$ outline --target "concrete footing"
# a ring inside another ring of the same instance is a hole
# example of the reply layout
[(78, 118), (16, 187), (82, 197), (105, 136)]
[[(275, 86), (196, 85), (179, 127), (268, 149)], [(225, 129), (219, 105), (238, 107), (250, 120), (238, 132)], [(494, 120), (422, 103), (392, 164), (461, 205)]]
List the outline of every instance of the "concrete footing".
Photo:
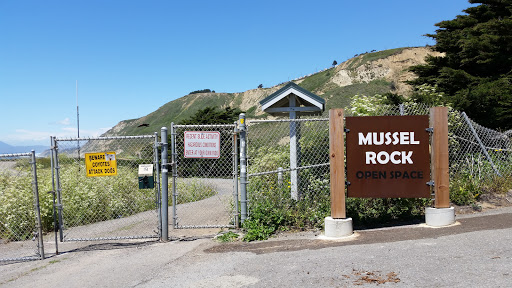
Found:
[(331, 217), (326, 217), (325, 220), (325, 237), (332, 238), (339, 238), (351, 236), (353, 233), (353, 229), (352, 218), (334, 219)]
[(426, 225), (435, 227), (439, 227), (451, 225), (455, 223), (455, 212), (454, 207), (446, 208), (435, 208), (427, 207), (425, 210), (425, 219)]

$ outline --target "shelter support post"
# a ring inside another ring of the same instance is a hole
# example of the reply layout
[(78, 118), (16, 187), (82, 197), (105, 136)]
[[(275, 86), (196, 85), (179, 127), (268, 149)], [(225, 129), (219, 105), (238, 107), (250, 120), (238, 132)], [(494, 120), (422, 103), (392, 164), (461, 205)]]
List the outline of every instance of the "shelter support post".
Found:
[[(300, 133), (299, 131), (300, 123), (296, 121), (297, 115), (295, 111), (289, 112), (290, 125), (289, 123), (290, 135), (290, 182), (291, 198), (298, 201), (300, 197), (299, 184), (300, 181), (297, 168), (300, 162), (300, 142), (299, 144)], [(290, 107), (296, 107), (296, 99), (294, 95), (290, 95)]]

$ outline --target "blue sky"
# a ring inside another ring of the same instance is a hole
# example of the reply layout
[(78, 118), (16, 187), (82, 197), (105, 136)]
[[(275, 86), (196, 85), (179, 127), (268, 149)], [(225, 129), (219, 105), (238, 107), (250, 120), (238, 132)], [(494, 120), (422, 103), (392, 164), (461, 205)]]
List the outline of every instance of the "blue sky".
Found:
[(152, 1), (108, 0), (70, 1), (0, 0), (0, 141), (13, 145), (49, 144), (50, 136), (73, 137), (77, 136), (76, 81), (78, 81), (78, 102), (80, 114), (80, 136), (98, 136), (122, 120), (137, 118), (147, 115), (166, 103), (196, 90), (211, 88), (217, 92), (240, 92), (255, 88), (260, 84), (269, 87), (285, 81), (329, 67), (334, 60), (340, 63), (358, 54), (373, 50), (382, 50), (402, 47), (432, 45), (434, 41), (422, 35), (435, 32), (435, 23), (454, 18), (471, 5), (465, 0), (446, 0), (278, 1)]

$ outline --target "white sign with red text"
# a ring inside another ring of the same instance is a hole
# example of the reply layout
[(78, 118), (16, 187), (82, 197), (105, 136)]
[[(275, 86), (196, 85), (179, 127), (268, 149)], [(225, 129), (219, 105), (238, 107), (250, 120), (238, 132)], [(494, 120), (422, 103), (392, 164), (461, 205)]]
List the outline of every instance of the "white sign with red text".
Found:
[(197, 158), (218, 159), (220, 156), (220, 132), (214, 131), (210, 132), (198, 131), (184, 131), (184, 158)]

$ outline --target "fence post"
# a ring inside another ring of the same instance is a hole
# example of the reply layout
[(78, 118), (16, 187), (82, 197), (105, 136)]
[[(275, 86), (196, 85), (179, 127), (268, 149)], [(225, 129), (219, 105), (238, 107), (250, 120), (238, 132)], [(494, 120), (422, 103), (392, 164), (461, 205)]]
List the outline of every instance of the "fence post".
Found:
[(492, 167), (496, 174), (497, 175), (501, 177), (501, 175), (496, 167), (493, 162), (492, 159), (488, 153), (485, 146), (483, 144), (481, 140), (468, 117), (465, 112), (460, 113), (462, 114), (473, 135), (477, 141), (480, 147), (487, 159), (490, 163)]
[(238, 179), (238, 144), (237, 133), (239, 133), (239, 131), (235, 121), (235, 124), (233, 132), (233, 180), (234, 190), (233, 194), (234, 208), (234, 219), (235, 225), (238, 229), (240, 227), (239, 218), (239, 212), (238, 192), (239, 194), (238, 187), (239, 184)]
[(37, 169), (35, 152), (33, 149), (31, 152), (31, 160), (30, 164), (32, 165), (33, 178), (33, 182), (34, 204), (36, 219), (37, 239), (40, 257), (41, 260), (45, 259), (43, 240), (40, 209), (39, 196), (38, 188), (37, 173)]
[(57, 194), (58, 223), (59, 231), (60, 242), (63, 242), (63, 231), (62, 202), (61, 192), (60, 177), (60, 169), (58, 157), (58, 149), (56, 137), (54, 135), (53, 140), (52, 150), (53, 152), (55, 169), (56, 173), (55, 177), (56, 181), (56, 186), (54, 190)]
[(51, 157), (50, 158), (51, 168), (52, 190), (52, 191), (47, 192), (52, 194), (52, 201), (53, 199), (52, 205), (53, 223), (55, 245), (55, 255), (59, 255), (58, 246), (58, 224), (57, 220), (56, 203), (56, 190), (55, 185), (54, 154), (54, 137), (50, 136)]
[(166, 242), (168, 241), (168, 172), (167, 161), (168, 153), (167, 132), (167, 128), (162, 126), (161, 130), (162, 152), (161, 156), (162, 174), (162, 198), (161, 196), (162, 202), (161, 208), (162, 228), (161, 241)]
[(155, 141), (154, 144), (154, 162), (156, 173), (156, 186), (157, 184), (156, 193), (156, 207), (158, 216), (159, 226), (159, 236), (162, 237), (162, 224), (161, 209), (162, 205), (161, 198), (160, 167), (159, 165), (160, 163), (158, 151), (159, 144), (158, 141), (158, 132), (154, 132)]
[(241, 213), (241, 223), (243, 224), (247, 217), (247, 167), (246, 134), (245, 114), (241, 113), (239, 116), (240, 145), (240, 179)]
[(173, 217), (172, 224), (174, 228), (177, 228), (177, 210), (176, 212), (177, 206), (177, 187), (176, 185), (178, 173), (177, 170), (177, 162), (176, 143), (176, 129), (173, 122), (172, 124), (171, 122), (171, 154), (172, 176), (172, 199)]

